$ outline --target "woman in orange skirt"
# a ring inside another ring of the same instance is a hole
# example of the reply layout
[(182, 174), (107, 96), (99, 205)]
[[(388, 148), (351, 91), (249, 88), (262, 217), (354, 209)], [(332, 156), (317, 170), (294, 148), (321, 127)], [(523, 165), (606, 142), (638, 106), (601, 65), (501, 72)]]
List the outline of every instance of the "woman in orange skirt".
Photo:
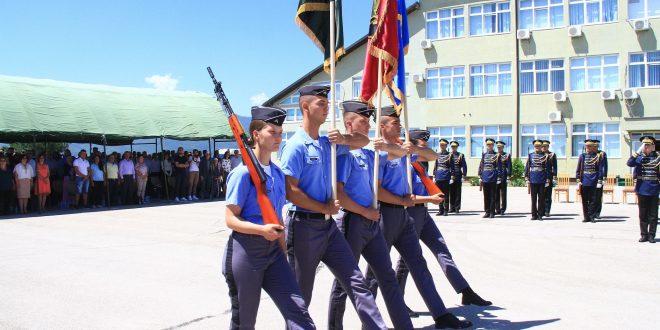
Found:
[(45, 210), (45, 206), (47, 198), (51, 194), (50, 179), (50, 173), (48, 165), (45, 162), (45, 158), (43, 154), (38, 156), (37, 167), (37, 183), (35, 186), (35, 195), (37, 195), (39, 200), (39, 211), (41, 212)]

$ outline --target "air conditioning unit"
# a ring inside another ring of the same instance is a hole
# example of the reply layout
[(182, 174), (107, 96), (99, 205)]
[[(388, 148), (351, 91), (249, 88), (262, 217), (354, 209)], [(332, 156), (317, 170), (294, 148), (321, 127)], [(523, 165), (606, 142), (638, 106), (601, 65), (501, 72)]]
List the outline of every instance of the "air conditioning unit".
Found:
[(423, 82), (425, 78), (424, 74), (413, 74), (413, 82), (417, 83), (421, 83)]
[(561, 111), (552, 111), (548, 112), (548, 121), (552, 122), (556, 122), (561, 121), (562, 117)]
[(556, 102), (565, 102), (567, 98), (567, 93), (564, 91), (553, 92), (553, 100)]
[(422, 49), (428, 49), (432, 48), (432, 44), (431, 40), (427, 39), (424, 39), (420, 41), (420, 45)]
[(616, 99), (616, 95), (615, 90), (602, 90), (601, 93), (601, 99), (606, 100), (614, 100)]
[(568, 36), (572, 37), (573, 38), (582, 36), (582, 26), (580, 25), (573, 25), (568, 27)]
[(521, 29), (517, 30), (517, 39), (520, 40), (527, 40), (531, 38), (531, 30), (527, 29)]
[(630, 89), (624, 89), (622, 93), (624, 99), (628, 99), (628, 100), (632, 99), (636, 99), (640, 97), (639, 96), (637, 90), (632, 88)]
[(641, 31), (648, 30), (650, 27), (649, 20), (647, 19), (639, 19), (635, 20), (632, 20), (632, 25), (634, 30), (637, 31)]

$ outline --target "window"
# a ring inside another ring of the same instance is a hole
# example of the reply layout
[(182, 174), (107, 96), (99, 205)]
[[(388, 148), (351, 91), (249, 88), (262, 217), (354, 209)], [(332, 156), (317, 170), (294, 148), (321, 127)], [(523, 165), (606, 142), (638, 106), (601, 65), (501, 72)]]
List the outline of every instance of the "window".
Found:
[(291, 122), (302, 121), (302, 113), (300, 109), (301, 108), (296, 107), (294, 108), (285, 108), (286, 112), (287, 110), (287, 115), (285, 119), (286, 122)]
[(534, 150), (533, 141), (537, 139), (547, 140), (551, 142), (550, 149), (553, 152), (559, 157), (566, 157), (566, 144), (567, 140), (566, 127), (564, 124), (540, 124), (536, 125), (521, 125), (521, 138), (520, 157), (525, 157)]
[(628, 0), (628, 11), (630, 19), (636, 19), (643, 18), (656, 17), (660, 16), (660, 1), (654, 0)]
[(520, 67), (520, 93), (538, 93), (547, 92), (564, 91), (564, 60), (558, 59), (560, 60), (544, 60), (521, 62)]
[(617, 0), (569, 0), (569, 5), (570, 25), (579, 25), (612, 22), (617, 20), (618, 12), (618, 7)]
[[(657, 132), (642, 132), (632, 133), (630, 134), (631, 138), (631, 154), (636, 151), (640, 148), (642, 144), (639, 140), (642, 136), (651, 136), (660, 141), (660, 131), (655, 131)], [(608, 155), (609, 157), (609, 152)]]
[(621, 147), (620, 143), (621, 135), (619, 128), (619, 123), (591, 123), (587, 124), (573, 124), (572, 141), (572, 157), (578, 157), (583, 152), (584, 142), (585, 139), (596, 139), (601, 141), (600, 145), (600, 149), (605, 151), (609, 157), (621, 158)]
[[(430, 138), (428, 144), (428, 146), (434, 150), (439, 151), (439, 139), (445, 139), (450, 142), (453, 141), (457, 141), (459, 145), (457, 150), (462, 153), (465, 153), (466, 147), (466, 143), (465, 126), (455, 126), (453, 127), (443, 127), (427, 128), (430, 132)], [(448, 150), (452, 149), (448, 146)]]
[(281, 106), (293, 105), (298, 106), (299, 102), (299, 93), (297, 92), (292, 95), (291, 96), (284, 99), (280, 103)]
[(660, 51), (650, 52), (630, 55), (629, 72), (629, 87), (637, 87), (660, 86)]
[(470, 67), (470, 95), (473, 96), (496, 95), (511, 95), (511, 65), (507, 63), (505, 64), (496, 64), (474, 65)]
[(455, 38), (464, 36), (464, 10), (463, 6), (458, 8), (442, 9), (436, 11), (426, 12), (426, 38), (432, 40)]
[(509, 2), (500, 2), (496, 3), (488, 3), (469, 7), (470, 13), (470, 35), (473, 36), (494, 34), (510, 32), (511, 21), (510, 20), (510, 6)]
[(471, 126), (471, 150), (470, 155), (474, 158), (480, 158), (483, 152), (486, 150), (485, 143), (485, 138), (492, 138), (496, 141), (502, 141), (506, 143), (504, 151), (510, 153), (512, 141), (512, 125), (493, 125), (489, 126)]
[(563, 0), (520, 0), (519, 19), (519, 29), (538, 29), (554, 27), (559, 27), (564, 25)]
[(458, 97), (465, 97), (465, 67), (461, 66), (449, 67), (433, 69), (428, 69), (426, 73), (426, 99)]
[(606, 56), (593, 56), (573, 58), (570, 60), (571, 74), (571, 91), (601, 90), (606, 89), (615, 89), (619, 87), (618, 60), (618, 55), (608, 55)]
[(352, 80), (352, 87), (353, 95), (353, 99), (357, 99), (360, 97), (361, 93), (362, 77), (354, 77)]

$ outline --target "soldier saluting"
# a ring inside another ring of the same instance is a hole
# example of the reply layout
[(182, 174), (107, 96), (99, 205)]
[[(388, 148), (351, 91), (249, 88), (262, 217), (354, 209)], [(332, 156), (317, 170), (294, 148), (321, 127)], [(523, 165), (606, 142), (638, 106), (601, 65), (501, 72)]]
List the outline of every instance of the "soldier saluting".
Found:
[(484, 199), (484, 207), (485, 213), (483, 218), (494, 218), (495, 214), (495, 200), (496, 186), (499, 180), (498, 174), (501, 170), (501, 164), (500, 155), (496, 153), (493, 149), (495, 141), (489, 137), (486, 141), (487, 151), (482, 154), (481, 160), (478, 171), (478, 175), (480, 179), (480, 183), (483, 185)]
[[(452, 179), (454, 170), (454, 163), (452, 153), (447, 151), (447, 147), (448, 141), (444, 139), (440, 139), (439, 143), (440, 147), (440, 151), (435, 162), (435, 166), (434, 173), (436, 186), (444, 193), (447, 194), (450, 189), (450, 183), (453, 183)], [(447, 216), (449, 212), (449, 199), (445, 198), (443, 202), (439, 205), (439, 209), (437, 215), (443, 215)]]
[(640, 140), (642, 144), (641, 148), (628, 159), (627, 165), (634, 168), (634, 172), (636, 175), (636, 181), (635, 190), (638, 196), (638, 206), (639, 212), (641, 237), (638, 242), (646, 242), (655, 243), (655, 237), (658, 220), (658, 195), (660, 192), (660, 153), (654, 150), (655, 140), (652, 136), (643, 136)]
[(542, 150), (542, 140), (534, 140), (533, 143), (535, 151), (529, 154), (525, 168), (525, 178), (531, 194), (531, 220), (543, 220), (543, 216), (545, 211), (545, 188), (550, 185), (551, 175), (551, 167), (548, 154), (544, 153)]
[(600, 156), (596, 151), (594, 140), (588, 139), (585, 142), (586, 152), (580, 155), (576, 172), (576, 178), (582, 201), (582, 205), (584, 217), (583, 222), (595, 222), (596, 203), (597, 201), (596, 189), (601, 188), (604, 175), (602, 160)]

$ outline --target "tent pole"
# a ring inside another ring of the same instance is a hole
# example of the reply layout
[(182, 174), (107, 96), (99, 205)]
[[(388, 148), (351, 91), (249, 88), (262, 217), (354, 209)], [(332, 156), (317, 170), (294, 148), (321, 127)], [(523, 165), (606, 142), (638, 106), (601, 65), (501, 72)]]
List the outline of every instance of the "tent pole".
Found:
[(108, 170), (107, 161), (108, 156), (107, 153), (107, 148), (106, 150), (107, 143), (104, 135), (103, 140), (103, 152), (105, 156), (104, 165), (105, 169), (102, 171), (104, 175), (104, 182), (106, 189), (106, 204), (107, 208), (111, 208), (111, 197), (109, 187), (109, 181), (107, 175), (107, 168)]
[(35, 165), (36, 163), (35, 170), (35, 177), (36, 179), (34, 183), (35, 188), (35, 192), (38, 212), (41, 213), (41, 207), (39, 199), (39, 192), (40, 194), (38, 180), (39, 182), (38, 163), (38, 155), (36, 145), (36, 135), (33, 135), (33, 148), (34, 152), (33, 159), (35, 159)]
[[(161, 165), (161, 170), (163, 174), (164, 179), (164, 183), (166, 194), (167, 202), (171, 201), (170, 200), (169, 193), (169, 179), (167, 175), (165, 173), (164, 168), (162, 168), (162, 163)], [(163, 139), (161, 136), (160, 140), (161, 150), (161, 156), (164, 161), (164, 154)]]

